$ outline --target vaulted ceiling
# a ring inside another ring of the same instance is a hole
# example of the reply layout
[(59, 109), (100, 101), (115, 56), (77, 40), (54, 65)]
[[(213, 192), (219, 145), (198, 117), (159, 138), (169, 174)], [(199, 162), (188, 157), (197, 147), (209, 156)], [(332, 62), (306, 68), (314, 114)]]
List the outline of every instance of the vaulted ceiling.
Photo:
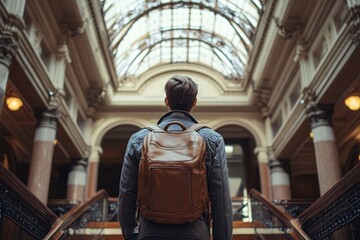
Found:
[(106, 25), (110, 42), (109, 47), (114, 59), (115, 66), (119, 81), (134, 80), (147, 71), (156, 67), (174, 63), (184, 63), (204, 66), (219, 73), (227, 80), (239, 83), (244, 79), (249, 58), (257, 31), (257, 27), (263, 11), (262, 1), (256, 0), (209, 0), (205, 1), (195, 0), (145, 0), (100, 0), (103, 15)]

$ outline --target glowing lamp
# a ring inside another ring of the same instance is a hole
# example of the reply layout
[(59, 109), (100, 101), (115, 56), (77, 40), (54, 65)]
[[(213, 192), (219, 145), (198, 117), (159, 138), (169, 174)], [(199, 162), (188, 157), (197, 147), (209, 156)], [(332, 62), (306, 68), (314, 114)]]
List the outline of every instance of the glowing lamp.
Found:
[(11, 111), (16, 111), (20, 109), (23, 105), (23, 103), (21, 99), (17, 97), (9, 97), (6, 99), (6, 103), (8, 107)]
[(360, 97), (356, 95), (352, 95), (348, 96), (345, 100), (345, 104), (350, 110), (355, 111), (356, 111), (360, 109)]

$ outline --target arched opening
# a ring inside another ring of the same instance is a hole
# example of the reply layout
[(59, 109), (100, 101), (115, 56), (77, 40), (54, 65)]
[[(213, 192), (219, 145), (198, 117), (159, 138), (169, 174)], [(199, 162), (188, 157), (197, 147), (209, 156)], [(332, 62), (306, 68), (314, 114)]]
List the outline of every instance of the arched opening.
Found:
[(215, 130), (223, 136), (225, 142), (228, 162), (229, 176), (230, 191), (231, 197), (246, 197), (248, 192), (252, 189), (260, 190), (260, 182), (258, 166), (255, 154), (254, 153), (254, 149), (256, 145), (254, 138), (250, 132), (246, 129), (240, 126), (234, 125), (227, 125)]
[(123, 159), (128, 141), (132, 134), (138, 131), (139, 127), (132, 125), (122, 125), (113, 128), (108, 131), (102, 139), (101, 146), (103, 150), (100, 160), (99, 164), (98, 177), (98, 182), (97, 186), (98, 190), (105, 189), (110, 197), (118, 197), (118, 188), (122, 167)]

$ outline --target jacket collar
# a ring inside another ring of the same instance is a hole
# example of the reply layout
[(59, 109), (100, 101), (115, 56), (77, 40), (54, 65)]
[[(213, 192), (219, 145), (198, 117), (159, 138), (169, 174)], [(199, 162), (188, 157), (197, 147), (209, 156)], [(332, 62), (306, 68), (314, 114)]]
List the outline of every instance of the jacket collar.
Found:
[(198, 123), (194, 117), (189, 113), (185, 111), (179, 110), (173, 110), (171, 111), (170, 111), (165, 114), (158, 120), (157, 124), (161, 124), (162, 122), (166, 122), (170, 120), (169, 118), (171, 118), (172, 122), (173, 120), (177, 120), (181, 121), (181, 120), (185, 121), (189, 121), (189, 120), (194, 123)]

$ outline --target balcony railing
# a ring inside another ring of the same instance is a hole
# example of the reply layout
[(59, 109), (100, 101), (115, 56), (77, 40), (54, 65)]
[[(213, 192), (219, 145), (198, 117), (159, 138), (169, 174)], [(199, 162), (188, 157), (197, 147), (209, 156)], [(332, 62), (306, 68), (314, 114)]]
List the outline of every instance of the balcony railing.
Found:
[(311, 239), (360, 239), (360, 164), (358, 164), (326, 193), (318, 199), (298, 217), (303, 229), (307, 232)]
[(301, 226), (296, 218), (294, 218), (288, 214), (285, 210), (277, 206), (272, 202), (265, 198), (262, 194), (255, 190), (251, 190), (250, 195), (251, 206), (252, 216), (254, 222), (259, 221), (262, 225), (260, 226), (275, 229), (281, 230), (285, 236), (289, 239), (310, 239), (308, 235), (301, 229)]
[[(53, 227), (49, 233), (44, 239), (64, 239), (67, 237), (77, 235), (88, 235), (97, 236), (101, 235), (104, 228), (108, 219), (108, 198), (107, 194), (105, 190), (100, 190), (95, 196), (81, 204), (73, 207), (66, 213), (59, 218), (61, 223), (57, 226)], [(92, 225), (93, 225), (94, 221), (96, 224), (96, 228), (87, 228)]]

